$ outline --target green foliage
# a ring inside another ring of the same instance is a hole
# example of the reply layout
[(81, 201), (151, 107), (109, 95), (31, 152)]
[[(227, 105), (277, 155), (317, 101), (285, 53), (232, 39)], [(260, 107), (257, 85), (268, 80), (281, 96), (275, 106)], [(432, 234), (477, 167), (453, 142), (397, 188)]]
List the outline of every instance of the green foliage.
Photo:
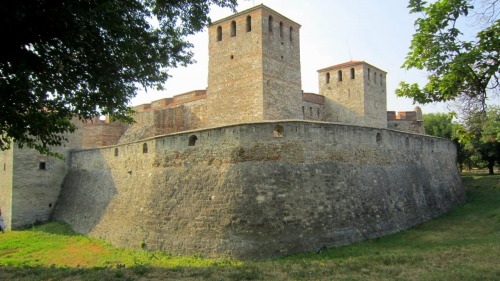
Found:
[(428, 114), (423, 114), (423, 122), (426, 134), (447, 139), (452, 140), (454, 134), (455, 124), (453, 123), (453, 119), (452, 115), (443, 113), (432, 113)]
[(500, 162), (500, 144), (498, 136), (500, 136), (500, 107), (492, 107), (483, 114), (478, 114), (468, 120), (465, 125), (467, 128), (467, 132), (470, 136), (470, 142), (465, 147), (469, 150), (471, 155), (470, 159), (477, 167), (488, 167), (490, 175), (494, 173), (494, 166)]
[[(416, 31), (411, 42), (410, 51), (403, 66), (406, 70), (414, 68), (428, 71), (428, 83), (421, 88), (418, 84), (409, 84), (405, 82), (400, 82), (400, 87), (396, 91), (396, 95), (412, 98), (414, 102), (425, 103), (453, 100), (463, 95), (469, 99), (477, 99), (484, 108), (489, 87), (493, 89), (498, 87), (500, 60), (500, 20), (493, 17), (487, 23), (487, 27), (480, 31), (473, 40), (467, 39), (458, 28), (460, 19), (469, 17), (474, 8), (469, 0), (437, 0), (430, 3), (420, 0), (409, 0), (410, 13), (417, 13), (422, 16), (415, 21)], [(496, 1), (486, 1), (491, 3), (488, 9), (495, 11)]]
[(497, 143), (500, 138), (500, 107), (491, 107), (487, 113), (487, 120), (482, 124), (481, 133), (481, 137), (480, 139), (482, 143)]
[[(500, 250), (500, 176), (468, 174), (463, 177), (463, 182), (467, 187), (467, 203), (436, 219), (396, 234), (342, 247), (326, 249), (319, 253), (313, 252), (261, 261), (208, 260), (197, 257), (177, 257), (162, 253), (117, 249), (101, 241), (79, 235), (67, 234), (67, 226), (59, 223), (51, 223), (20, 231), (12, 231), (0, 236), (0, 280), (273, 280), (498, 280), (500, 273), (498, 254)], [(93, 260), (87, 260), (85, 253), (92, 250)], [(59, 263), (61, 256), (69, 256), (66, 263)], [(73, 257), (68, 255), (69, 249), (78, 249)], [(80, 260), (79, 267), (69, 261)], [(58, 228), (62, 233), (56, 235)]]
[(136, 94), (138, 86), (162, 88), (168, 77), (167, 69), (192, 63), (191, 43), (186, 41), (186, 36), (201, 30), (211, 21), (208, 17), (210, 5), (234, 8), (237, 0), (119, 0), (57, 1), (34, 0), (30, 1), (0, 1), (1, 37), (9, 40), (3, 40), (0, 55), (0, 150), (9, 149), (13, 140), (21, 147), (25, 145), (46, 154), (50, 154), (50, 146), (60, 145), (66, 140), (61, 134), (74, 131), (77, 127), (69, 121), (73, 118), (83, 120), (102, 115), (109, 115), (113, 121), (131, 122), (129, 102)]

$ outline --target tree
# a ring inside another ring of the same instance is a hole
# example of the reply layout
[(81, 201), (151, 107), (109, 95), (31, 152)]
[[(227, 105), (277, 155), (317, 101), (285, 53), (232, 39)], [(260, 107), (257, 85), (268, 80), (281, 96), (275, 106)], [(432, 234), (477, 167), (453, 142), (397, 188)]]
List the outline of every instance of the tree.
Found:
[(471, 151), (472, 145), (469, 145), (469, 142), (466, 143), (462, 141), (463, 135), (458, 134), (459, 130), (464, 130), (462, 125), (454, 122), (453, 120), (455, 116), (453, 114), (439, 113), (431, 113), (429, 114), (424, 114), (423, 117), (425, 132), (430, 135), (447, 139), (455, 143), (457, 150), (457, 160), (460, 170), (463, 170), (465, 163), (469, 166), (472, 165), (470, 157), (472, 156), (474, 151)]
[(131, 123), (129, 102), (136, 94), (138, 87), (162, 89), (168, 76), (167, 69), (192, 63), (191, 44), (186, 41), (186, 36), (201, 30), (209, 23), (208, 13), (211, 4), (235, 9), (236, 0), (70, 0), (63, 1), (43, 0), (20, 0), (16, 1), (1, 1), (0, 6), (0, 36), (3, 50), (0, 54), (0, 150), (9, 149), (12, 140), (21, 147), (25, 145), (46, 154), (51, 154), (50, 147), (60, 145), (66, 140), (62, 134), (76, 130), (71, 118), (84, 120), (107, 114), (113, 119)]
[(494, 167), (500, 160), (500, 107), (491, 107), (487, 112), (485, 121), (481, 123), (481, 134), (477, 137), (475, 141), (479, 151), (482, 157), (482, 160), (486, 161), (489, 172), (489, 174), (494, 174)]
[[(397, 95), (411, 98), (416, 102), (423, 104), (433, 102), (460, 99), (464, 109), (470, 109), (475, 112), (485, 110), (488, 95), (498, 95), (499, 84), (500, 50), (500, 23), (498, 11), (500, 4), (500, 0), (484, 0), (480, 1), (460, 0), (437, 0), (429, 4), (422, 0), (409, 0), (410, 13), (420, 13), (423, 15), (415, 21), (416, 32), (413, 36), (409, 52), (403, 67), (407, 69), (415, 68), (428, 71), (428, 83), (422, 88), (417, 84), (400, 83), (400, 87), (396, 91)], [(464, 35), (458, 28), (461, 23), (458, 19), (472, 19), (476, 19), (477, 27), (481, 24), (483, 28), (471, 39)], [(477, 3), (479, 8), (475, 9), (470, 3)]]
[(423, 114), (423, 121), (424, 127), (426, 134), (451, 140), (453, 135), (454, 129), (453, 118), (450, 114), (442, 113), (432, 113), (428, 114)]
[(490, 174), (494, 174), (494, 168), (496, 164), (499, 164), (500, 160), (500, 107), (496, 106), (492, 106), (485, 112), (481, 114), (473, 114), (474, 118), (470, 118), (463, 124), (457, 126), (455, 131), (462, 131), (455, 134), (458, 136), (460, 145), (465, 156), (464, 161), (469, 167), (474, 166), (481, 167), (479, 168), (487, 167)]

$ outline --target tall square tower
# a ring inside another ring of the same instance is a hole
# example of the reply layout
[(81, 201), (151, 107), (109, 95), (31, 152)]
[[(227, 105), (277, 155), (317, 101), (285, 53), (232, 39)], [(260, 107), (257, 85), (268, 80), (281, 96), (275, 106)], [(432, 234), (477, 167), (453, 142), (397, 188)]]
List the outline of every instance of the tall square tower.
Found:
[(338, 122), (357, 125), (387, 128), (387, 120), (386, 72), (363, 61), (352, 61), (344, 63), (318, 70), (320, 95), (325, 96), (325, 121), (330, 122)]
[(207, 93), (208, 99), (209, 126), (216, 126), (234, 123), (268, 120), (291, 119), (302, 119), (301, 103), (302, 99), (301, 88), (299, 31), (300, 25), (264, 5), (259, 5), (213, 23), (209, 28), (209, 52), (208, 85)]

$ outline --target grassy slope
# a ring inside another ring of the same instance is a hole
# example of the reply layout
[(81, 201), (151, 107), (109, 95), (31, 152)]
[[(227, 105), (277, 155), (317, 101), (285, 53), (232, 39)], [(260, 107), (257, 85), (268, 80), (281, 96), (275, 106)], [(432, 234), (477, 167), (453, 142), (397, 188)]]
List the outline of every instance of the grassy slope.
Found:
[(330, 249), (317, 253), (311, 253), (257, 262), (243, 262), (224, 260), (208, 260), (197, 257), (172, 257), (167, 254), (117, 249), (101, 241), (75, 234), (64, 224), (50, 223), (22, 231), (13, 231), (0, 236), (0, 280), (333, 280), (500, 280), (500, 176), (470, 176), (463, 176), (464, 183), (468, 188), (468, 203), (437, 219), (397, 234), (344, 247)]

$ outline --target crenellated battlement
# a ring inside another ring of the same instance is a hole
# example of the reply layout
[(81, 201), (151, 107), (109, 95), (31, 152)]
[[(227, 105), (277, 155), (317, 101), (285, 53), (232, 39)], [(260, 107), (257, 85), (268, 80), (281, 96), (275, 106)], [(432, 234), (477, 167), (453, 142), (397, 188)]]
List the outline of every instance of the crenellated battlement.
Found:
[(170, 98), (165, 98), (153, 101), (151, 103), (143, 104), (131, 108), (138, 113), (143, 112), (147, 112), (153, 110), (157, 110), (180, 105), (199, 100), (206, 99), (207, 97), (207, 90), (194, 90), (189, 92), (177, 95)]
[(423, 125), (423, 120), (421, 108), (417, 106), (413, 111), (402, 111), (398, 112), (394, 111), (387, 111), (387, 118), (388, 122), (387, 127), (392, 129), (411, 132), (421, 134), (425, 134), (425, 129)]

